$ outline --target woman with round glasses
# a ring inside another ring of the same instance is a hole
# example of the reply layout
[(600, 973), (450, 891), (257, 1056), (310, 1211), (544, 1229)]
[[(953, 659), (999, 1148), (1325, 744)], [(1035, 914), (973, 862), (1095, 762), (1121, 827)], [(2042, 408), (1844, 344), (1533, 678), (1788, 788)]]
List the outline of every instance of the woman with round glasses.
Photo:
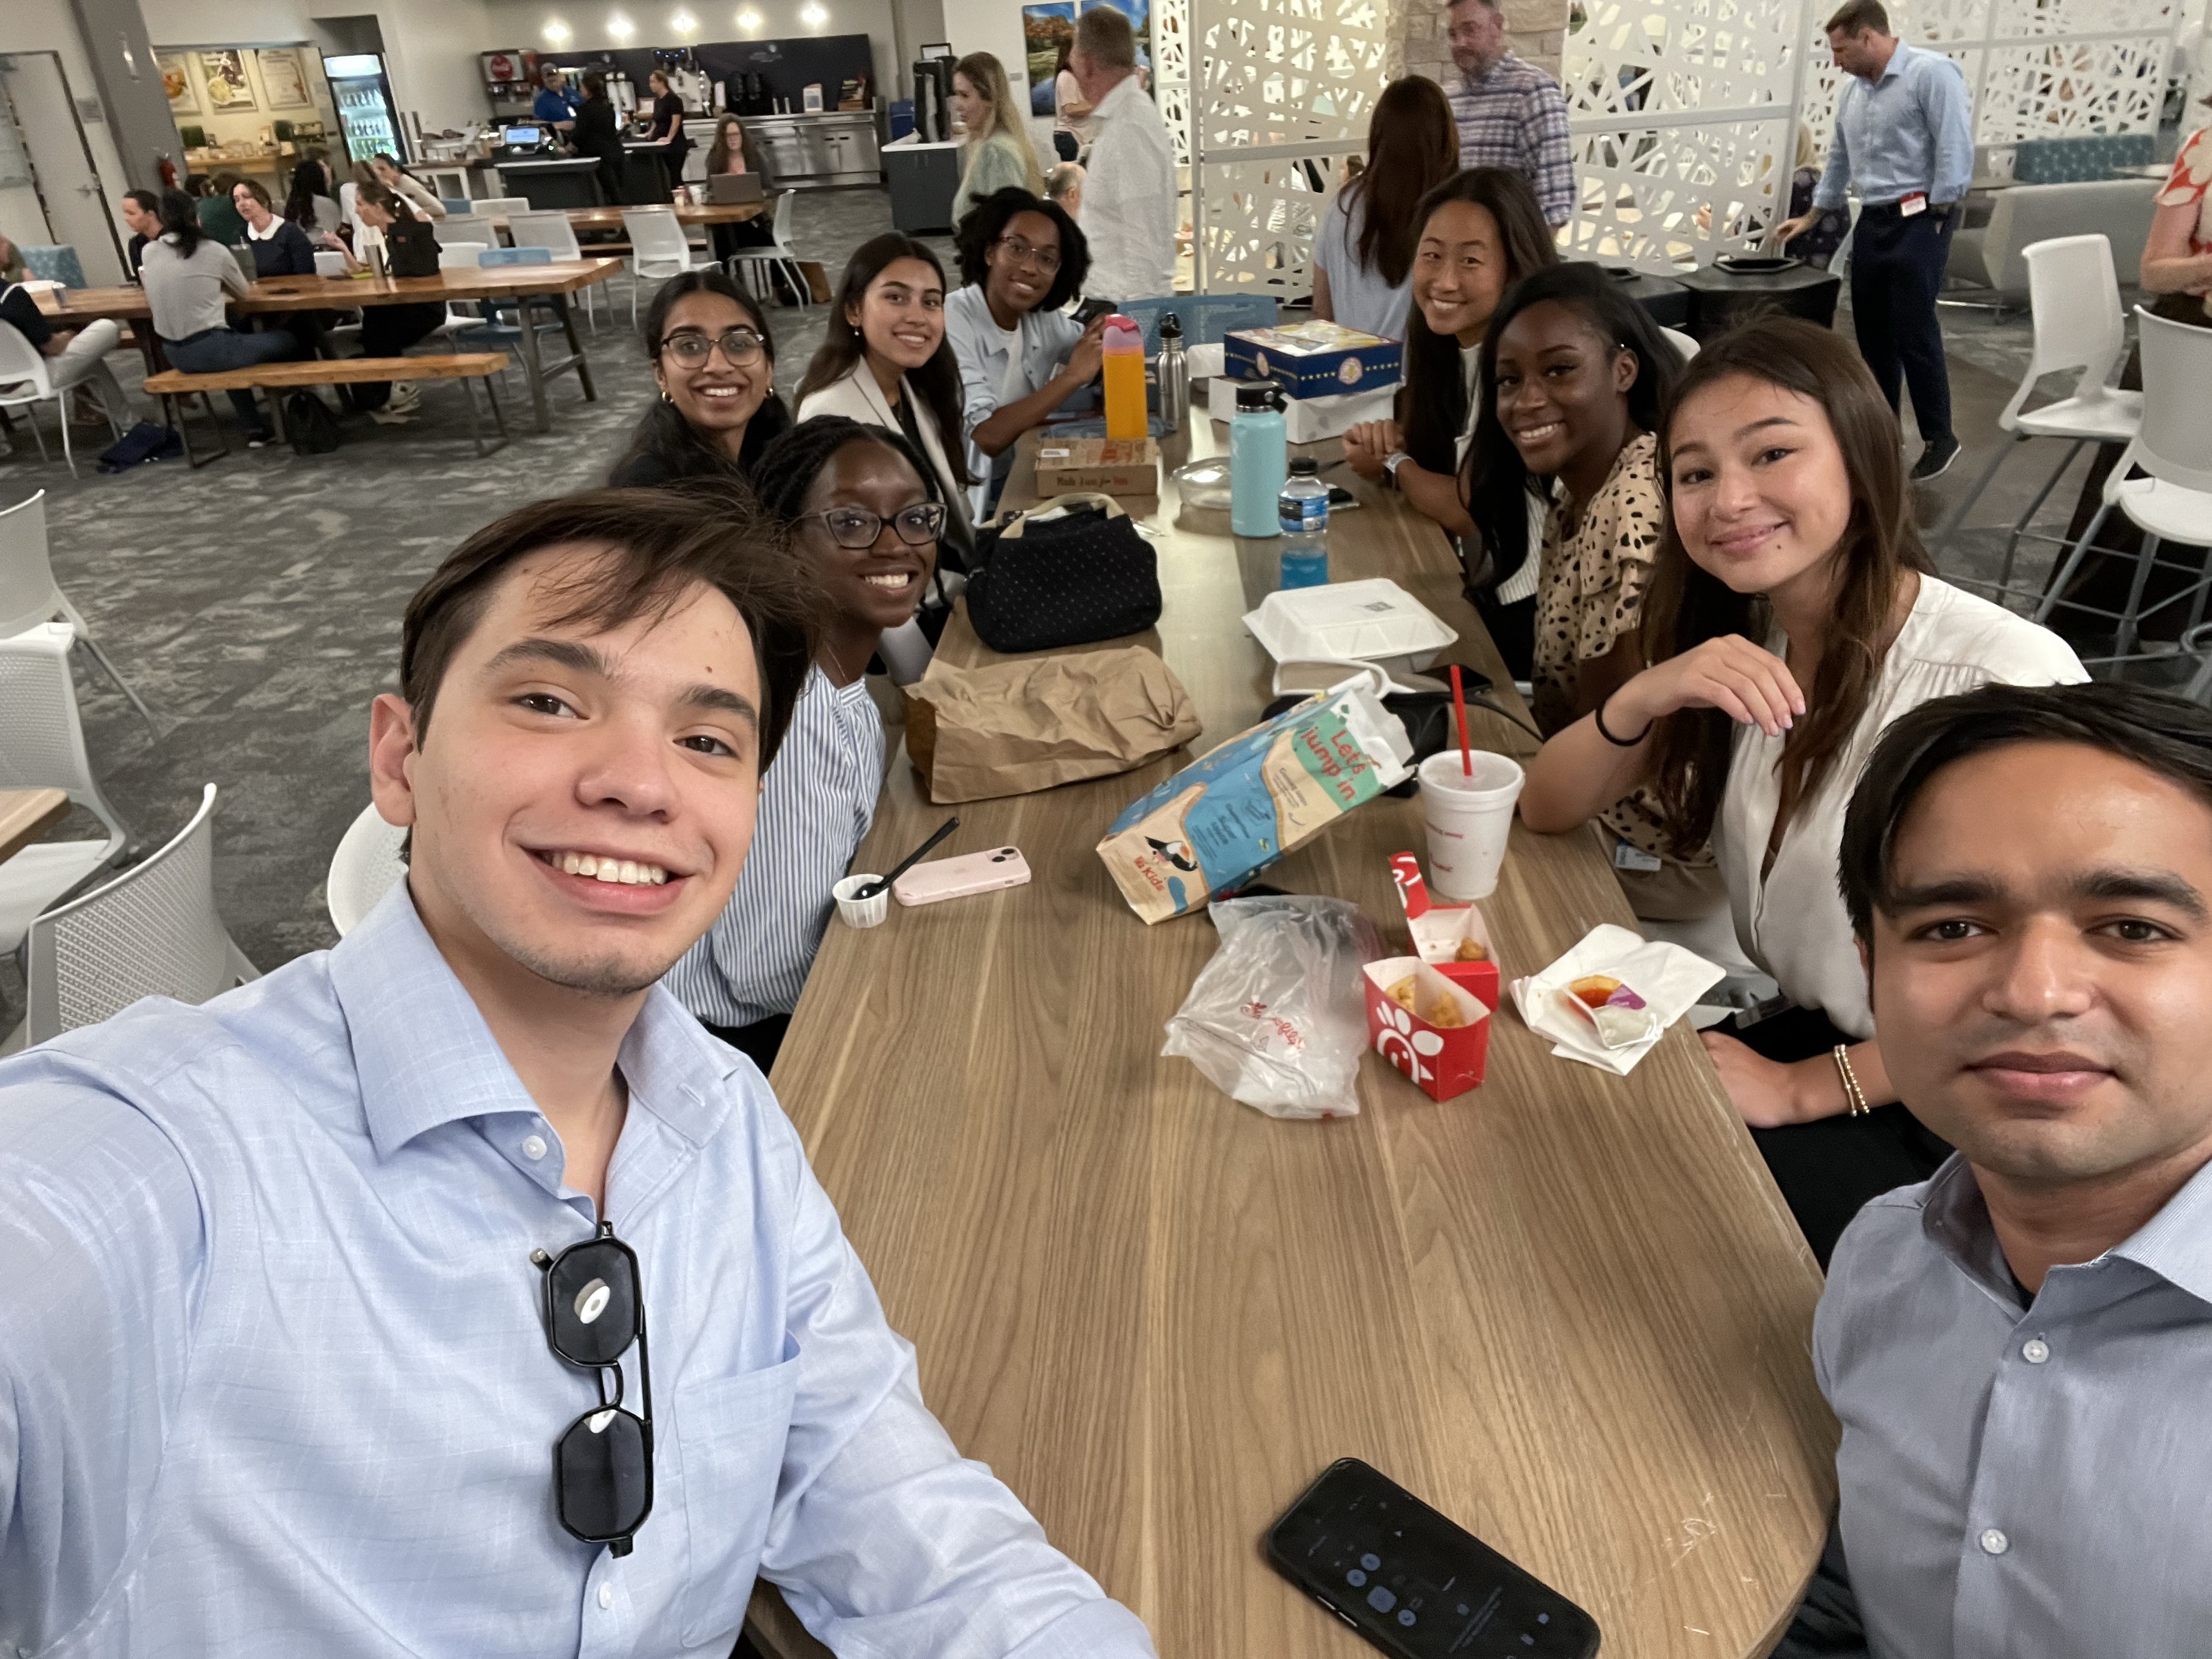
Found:
[(715, 1035), (750, 1055), (765, 1074), (771, 1066), (834, 908), (831, 893), (870, 829), (886, 764), (886, 733), (866, 677), (886, 635), (909, 624), (935, 570), (937, 541), (948, 516), (931, 468), (897, 431), (832, 415), (804, 421), (769, 444), (755, 471), (754, 489), (765, 512), (791, 528), (793, 550), (809, 562), (823, 600), (820, 646), (775, 760), (763, 778), (752, 847), (724, 914), (666, 975), (665, 984)]
[(641, 330), (660, 394), (640, 421), (628, 448), (610, 473), (609, 483), (617, 487), (653, 486), (681, 477), (716, 475), (748, 478), (767, 445), (792, 424), (787, 409), (773, 389), (774, 347), (768, 326), (754, 302), (718, 267), (681, 274), (661, 286)]
[(988, 514), (1012, 466), (1016, 441), (1023, 433), (1041, 424), (1098, 374), (1103, 358), (1103, 316), (1085, 328), (1062, 310), (1080, 289), (1091, 264), (1085, 236), (1062, 207), (1023, 189), (1008, 187), (988, 195), (959, 222), (957, 246), (963, 286), (945, 301), (945, 332), (959, 366), (972, 515), (979, 523)]

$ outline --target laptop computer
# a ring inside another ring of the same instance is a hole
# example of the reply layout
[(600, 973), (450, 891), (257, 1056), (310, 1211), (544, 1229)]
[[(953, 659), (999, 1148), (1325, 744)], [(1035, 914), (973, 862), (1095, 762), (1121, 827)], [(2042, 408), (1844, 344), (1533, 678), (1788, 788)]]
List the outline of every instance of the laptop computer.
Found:
[(732, 205), (757, 204), (764, 200), (762, 178), (758, 173), (749, 172), (742, 173), (713, 175), (708, 179), (709, 204), (714, 205)]

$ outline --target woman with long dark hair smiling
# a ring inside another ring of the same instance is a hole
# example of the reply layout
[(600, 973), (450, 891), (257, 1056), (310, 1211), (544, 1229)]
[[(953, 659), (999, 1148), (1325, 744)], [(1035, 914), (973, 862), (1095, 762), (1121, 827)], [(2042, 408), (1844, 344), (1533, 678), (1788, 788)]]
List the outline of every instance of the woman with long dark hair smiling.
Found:
[(969, 504), (975, 520), (983, 520), (1012, 465), (1015, 442), (1097, 376), (1103, 359), (1103, 316), (1085, 328), (1062, 309), (1080, 289), (1091, 264), (1085, 236), (1063, 209), (1023, 189), (1009, 188), (987, 196), (959, 224), (957, 246), (963, 285), (945, 301), (946, 331), (962, 374), (967, 466), (975, 480)]
[[(1529, 648), (1535, 722), (1549, 736), (1588, 714), (1644, 665), (1638, 630), (1666, 515), (1656, 466), (1659, 415), (1681, 373), (1681, 357), (1649, 315), (1596, 266), (1576, 263), (1542, 270), (1514, 286), (1493, 317), (1481, 350), (1481, 381), (1492, 390), (1480, 410), (1468, 462), (1471, 512), (1496, 564), (1517, 570), (1533, 544), (1538, 550), (1536, 592), (1504, 612)], [(1648, 920), (1686, 921), (1711, 914), (1727, 900), (1707, 848), (1679, 854), (1649, 791), (1638, 791), (1599, 815), (1615, 842), (1614, 866), (1638, 916)]]
[(662, 284), (641, 329), (659, 390), (607, 481), (617, 488), (655, 485), (679, 477), (718, 475), (749, 477), (761, 453), (792, 422), (773, 386), (775, 352), (768, 326), (755, 303), (720, 268), (684, 272)]
[(1842, 815), (1873, 746), (1887, 722), (1923, 702), (1991, 682), (2036, 685), (2087, 678), (2075, 655), (2055, 635), (1935, 576), (1908, 508), (1897, 420), (1856, 351), (1831, 331), (1795, 318), (1755, 321), (1707, 346), (1686, 372), (1659, 431), (1658, 468), (1668, 508), (1642, 622), (1644, 667), (1547, 744), (1529, 768), (1519, 811), (1532, 830), (1563, 833), (1648, 787), (1680, 853), (1711, 842), (1726, 879), (1739, 944), (1797, 1006), (1733, 1037), (1709, 1030), (1703, 1040), (1820, 1259), (1868, 1197), (1929, 1176), (1948, 1151), (1894, 1102), (1875, 1032), (1863, 969), (1836, 884)]
[(1449, 104), (1439, 85), (1422, 76), (1407, 76), (1386, 87), (1370, 118), (1365, 167), (1345, 184), (1324, 210), (1314, 249), (1312, 315), (1394, 339), (1405, 338), (1414, 252), (1422, 221), (1418, 207), (1431, 191), (1453, 176), (1458, 167), (1458, 132)]
[[(1529, 184), (1519, 175), (1495, 167), (1462, 171), (1431, 191), (1419, 204), (1404, 352), (1405, 377), (1395, 419), (1354, 425), (1344, 440), (1346, 459), (1363, 478), (1389, 481), (1414, 507), (1455, 537), (1467, 538), (1475, 530), (1461, 471), (1480, 401), (1475, 394), (1480, 349), (1494, 312), (1514, 282), (1559, 262), (1554, 238)], [(1462, 546), (1462, 557), (1478, 601), (1514, 602), (1534, 592), (1533, 563), (1507, 571), (1482, 558), (1480, 549)], [(1509, 654), (1508, 665), (1519, 678), (1528, 665)]]
[(974, 545), (965, 495), (973, 481), (963, 459), (960, 369), (945, 331), (945, 280), (937, 257), (925, 244), (895, 230), (863, 243), (851, 256), (832, 302), (823, 339), (797, 389), (799, 420), (831, 413), (901, 432), (928, 461), (951, 511), (939, 557), (945, 568), (964, 572)]

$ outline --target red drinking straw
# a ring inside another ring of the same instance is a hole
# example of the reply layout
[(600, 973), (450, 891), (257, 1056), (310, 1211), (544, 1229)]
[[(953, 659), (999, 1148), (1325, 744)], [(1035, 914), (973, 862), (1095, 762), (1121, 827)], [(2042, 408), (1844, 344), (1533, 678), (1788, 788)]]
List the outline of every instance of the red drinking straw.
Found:
[(1472, 778), (1471, 748), (1468, 737), (1466, 704), (1461, 666), (1454, 663), (1449, 671), (1464, 775)]

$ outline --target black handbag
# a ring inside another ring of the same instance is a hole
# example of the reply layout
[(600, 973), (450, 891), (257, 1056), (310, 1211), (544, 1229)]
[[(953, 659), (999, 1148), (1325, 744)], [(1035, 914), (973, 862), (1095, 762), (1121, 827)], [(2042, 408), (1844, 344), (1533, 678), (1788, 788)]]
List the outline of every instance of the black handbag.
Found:
[(1155, 551), (1116, 501), (1103, 494), (1062, 495), (977, 532), (975, 561), (966, 590), (969, 621), (979, 638), (994, 651), (1014, 653), (1053, 649), (1143, 633), (1157, 623), (1163, 609)]
[(284, 398), (283, 407), (287, 436), (295, 453), (302, 456), (325, 454), (337, 450), (342, 441), (342, 429), (328, 405), (313, 392), (303, 389), (291, 393)]

